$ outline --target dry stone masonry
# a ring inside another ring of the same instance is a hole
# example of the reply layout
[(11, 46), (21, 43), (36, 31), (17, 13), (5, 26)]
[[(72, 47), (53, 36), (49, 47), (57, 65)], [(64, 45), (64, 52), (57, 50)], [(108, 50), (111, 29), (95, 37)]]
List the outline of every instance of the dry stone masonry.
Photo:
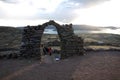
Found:
[(56, 27), (58, 34), (60, 38), (61, 44), (61, 48), (60, 55), (61, 53), (61, 58), (66, 58), (77, 54), (78, 55), (83, 55), (84, 50), (83, 49), (83, 39), (81, 37), (77, 37), (74, 33), (72, 26), (72, 24), (60, 25), (52, 20), (49, 20), (51, 21), (45, 23), (41, 25), (35, 26), (28, 26), (24, 27), (22, 39), (21, 46), (21, 51), (20, 51), (22, 54), (22, 56), (27, 57), (38, 57), (36, 56), (40, 57), (40, 50), (41, 38), (43, 34), (45, 27), (49, 26), (47, 25), (52, 25)]

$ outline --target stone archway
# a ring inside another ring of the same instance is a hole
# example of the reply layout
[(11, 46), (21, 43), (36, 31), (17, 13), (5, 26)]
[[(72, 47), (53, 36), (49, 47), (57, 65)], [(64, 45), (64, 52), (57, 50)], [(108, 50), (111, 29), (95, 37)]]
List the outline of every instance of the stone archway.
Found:
[(56, 28), (61, 41), (61, 58), (66, 58), (70, 56), (74, 56), (72, 55), (76, 54), (80, 55), (83, 54), (83, 42), (82, 38), (76, 36), (74, 33), (72, 26), (72, 24), (68, 25), (67, 24), (65, 25), (60, 25), (52, 20), (49, 20), (51, 21), (45, 23), (41, 25), (35, 26), (28, 26), (24, 28), (23, 33), (21, 49), (20, 53), (21, 51), (22, 55), (27, 57), (30, 56), (28, 57), (33, 57), (40, 56), (40, 50), (41, 38), (43, 33), (46, 26), (51, 25), (55, 26)]

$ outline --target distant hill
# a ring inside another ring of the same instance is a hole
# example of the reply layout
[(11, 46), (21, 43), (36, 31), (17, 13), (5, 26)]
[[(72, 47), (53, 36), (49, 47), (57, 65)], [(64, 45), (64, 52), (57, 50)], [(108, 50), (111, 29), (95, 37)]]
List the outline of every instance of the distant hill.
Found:
[[(95, 26), (85, 25), (76, 25), (72, 24), (74, 25), (72, 26), (75, 31), (87, 31), (85, 32), (89, 31), (87, 32), (95, 31), (99, 31), (108, 29), (113, 30), (118, 30), (119, 29), (120, 31), (120, 27), (110, 26), (103, 27), (99, 26)], [(48, 26), (44, 29), (51, 29), (49, 30), (57, 31), (55, 26), (51, 25)], [(24, 27), (15, 27), (22, 30)]]
[[(20, 48), (21, 40), (22, 36), (22, 32), (23, 26), (21, 29), (20, 27), (18, 28), (10, 27), (6, 27), (0, 26), (0, 48)], [(103, 34), (97, 33), (84, 33), (80, 34), (75, 34), (83, 38), (85, 42), (85, 43), (92, 42), (99, 42), (101, 41), (107, 44), (115, 44), (116, 47), (116, 45), (120, 46), (120, 35), (112, 34), (105, 34), (101, 33)], [(82, 26), (76, 25), (72, 27), (76, 29), (76, 30), (79, 29), (82, 31), (83, 30), (91, 31), (92, 30), (100, 30), (99, 28), (95, 27), (94, 28), (89, 26), (84, 26), (84, 25)], [(49, 29), (51, 29), (50, 27)]]
[(23, 30), (25, 28), (23, 27), (17, 27), (15, 28)]
[(112, 29), (113, 30), (120, 29), (120, 27), (108, 26), (106, 27), (100, 27), (103, 28)]
[(8, 47), (12, 48), (10, 47), (14, 48), (18, 48), (20, 45), (21, 38), (22, 34), (21, 36), (22, 31), (19, 29), (12, 27), (6, 27), (0, 26), (0, 48), (10, 48)]
[[(93, 31), (97, 31), (102, 30), (100, 29), (102, 28), (93, 26), (85, 25), (73, 25), (73, 29), (76, 30), (86, 30)], [(45, 28), (46, 29), (54, 29), (52, 30), (57, 31), (55, 27), (51, 25)]]
[(112, 34), (98, 33), (88, 33), (90, 34), (86, 33), (84, 34), (76, 34), (80, 37), (82, 37), (85, 41), (86, 42), (97, 42), (101, 41), (107, 44), (107, 43), (112, 44), (120, 45), (120, 35)]
[(97, 26), (98, 27), (94, 26), (84, 25), (73, 25), (73, 29), (75, 30), (79, 30), (92, 31), (100, 31), (101, 29), (101, 28)]
[[(120, 27), (109, 26), (105, 27), (97, 26), (83, 25), (74, 25), (72, 26), (74, 30), (75, 35), (76, 34), (83, 33), (108, 33), (112, 34), (110, 33), (115, 34), (119, 34), (120, 35), (119, 31), (120, 33)], [(55, 31), (57, 31), (56, 27), (55, 27), (51, 25), (49, 27), (48, 25), (45, 29), (45, 33), (56, 34), (57, 32)]]

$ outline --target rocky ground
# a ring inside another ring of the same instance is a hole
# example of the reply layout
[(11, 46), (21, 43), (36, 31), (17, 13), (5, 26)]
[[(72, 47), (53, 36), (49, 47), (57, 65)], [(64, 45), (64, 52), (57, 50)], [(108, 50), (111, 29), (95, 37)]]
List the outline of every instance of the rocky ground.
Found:
[[(4, 59), (0, 60), (0, 80), (120, 80), (120, 52), (118, 51), (95, 51), (97, 52), (90, 51), (92, 52), (85, 52), (87, 53), (83, 56), (76, 56), (66, 59), (58, 61), (51, 61), (51, 60), (52, 58), (48, 56), (46, 57), (44, 62), (42, 63), (41, 64), (39, 60), (35, 60), (21, 59), (23, 60), (17, 59)], [(50, 61), (48, 61), (49, 59)]]

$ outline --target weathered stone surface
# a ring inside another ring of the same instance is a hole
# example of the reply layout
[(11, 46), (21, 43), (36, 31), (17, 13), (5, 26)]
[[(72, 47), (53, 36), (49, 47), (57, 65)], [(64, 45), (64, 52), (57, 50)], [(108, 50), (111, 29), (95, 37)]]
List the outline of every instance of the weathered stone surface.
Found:
[(21, 49), (21, 52), (23, 56), (30, 57), (40, 56), (40, 48), (41, 38), (43, 33), (46, 26), (51, 25), (55, 26), (58, 32), (59, 37), (60, 37), (61, 44), (61, 48), (60, 55), (61, 53), (61, 58), (66, 58), (70, 56), (77, 55), (82, 55), (84, 51), (83, 46), (83, 39), (81, 37), (77, 37), (74, 33), (72, 26), (72, 24), (68, 25), (69, 24), (64, 25), (60, 25), (53, 21), (53, 20), (49, 20), (51, 21), (45, 23), (41, 25), (35, 26), (28, 26), (24, 28), (23, 33)]

